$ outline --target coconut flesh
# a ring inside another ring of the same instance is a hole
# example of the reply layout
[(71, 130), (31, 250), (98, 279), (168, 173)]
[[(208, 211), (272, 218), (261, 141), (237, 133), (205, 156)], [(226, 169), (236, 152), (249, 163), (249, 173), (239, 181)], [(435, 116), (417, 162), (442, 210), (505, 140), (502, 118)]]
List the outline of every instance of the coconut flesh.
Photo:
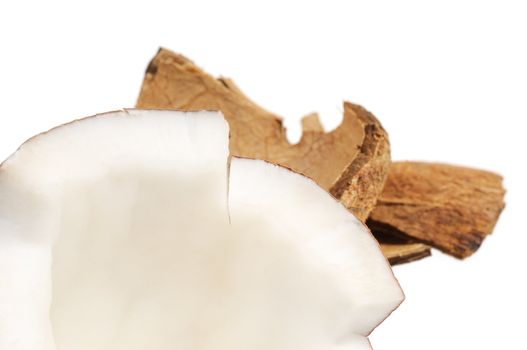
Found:
[(286, 169), (260, 161), (234, 158), (229, 162), (227, 123), (219, 112), (193, 112), (126, 110), (91, 117), (64, 125), (30, 139), (0, 166), (0, 350), (168, 350), (180, 349), (211, 350), (292, 350), (371, 349), (366, 336), (401, 303), (403, 294), (376, 242), (365, 227), (341, 205), (311, 180)]

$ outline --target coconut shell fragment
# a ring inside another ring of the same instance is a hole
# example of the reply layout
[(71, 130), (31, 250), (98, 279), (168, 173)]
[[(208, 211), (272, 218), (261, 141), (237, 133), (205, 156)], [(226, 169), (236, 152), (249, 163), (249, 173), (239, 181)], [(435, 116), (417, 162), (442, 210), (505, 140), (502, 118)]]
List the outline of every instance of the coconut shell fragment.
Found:
[(430, 247), (420, 243), (410, 243), (403, 242), (399, 243), (381, 243), (381, 249), (385, 257), (387, 258), (391, 265), (396, 265), (410, 262), (418, 260), (427, 257), (431, 255)]
[(223, 78), (217, 79), (204, 72), (185, 57), (161, 48), (148, 67), (137, 104), (139, 108), (177, 109), (190, 111), (197, 110), (221, 110), (229, 122), (231, 133), (230, 151), (233, 155), (250, 158), (261, 159), (290, 168), (311, 178), (338, 199), (361, 220), (365, 221), (374, 206), (385, 180), (390, 160), (390, 150), (387, 134), (374, 116), (360, 106), (344, 102), (344, 118), (342, 124), (334, 130), (327, 133), (323, 131), (316, 115), (311, 115), (303, 120), (303, 134), (299, 143), (293, 145), (288, 142), (281, 118), (263, 109), (246, 97), (230, 79)]
[(384, 189), (378, 200), (377, 204), (368, 221), (368, 225), (373, 232), (381, 232), (385, 235), (404, 237), (428, 244), (458, 258), (468, 257), (478, 249), (487, 235), (491, 233), (504, 206), (504, 190), (501, 176), (487, 171), (443, 164), (412, 162), (393, 162)]

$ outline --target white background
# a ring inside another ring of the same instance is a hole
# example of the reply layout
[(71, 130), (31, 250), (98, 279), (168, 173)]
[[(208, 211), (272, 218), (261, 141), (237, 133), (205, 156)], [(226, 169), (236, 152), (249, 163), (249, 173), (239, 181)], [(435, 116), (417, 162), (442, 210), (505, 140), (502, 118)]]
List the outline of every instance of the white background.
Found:
[(182, 53), (211, 73), (232, 77), (249, 96), (265, 107), (284, 116), (293, 140), (299, 137), (299, 117), (318, 110), (327, 129), (335, 127), (340, 121), (342, 100), (347, 99), (365, 106), (379, 118), (390, 134), (394, 158), (439, 161), (472, 166), (497, 171), (505, 176), (507, 206), (492, 236), (488, 238), (476, 255), (464, 261), (459, 261), (437, 252), (430, 258), (394, 269), (408, 298), (399, 309), (371, 335), (375, 350), (400, 349), (527, 349), (525, 337), (527, 308), (525, 203), (527, 174), (525, 168), (527, 97), (527, 10), (521, 1), (452, 1), (331, 2), (286, 4), (274, 1), (248, 2), (199, 1), (169, 2), (146, 1), (142, 3), (99, 1), (53, 3), (49, 2), (1, 1), (0, 6), (0, 158), (5, 158), (23, 141), (34, 134), (75, 118), (134, 105), (147, 63), (160, 45)]

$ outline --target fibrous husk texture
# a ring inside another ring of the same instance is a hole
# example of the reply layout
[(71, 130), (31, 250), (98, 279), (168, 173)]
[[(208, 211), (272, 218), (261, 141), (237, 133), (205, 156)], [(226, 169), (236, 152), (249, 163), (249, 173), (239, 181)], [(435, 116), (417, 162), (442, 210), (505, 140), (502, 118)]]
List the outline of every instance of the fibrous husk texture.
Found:
[(494, 173), (464, 167), (433, 163), (405, 162), (393, 162), (384, 190), (368, 220), (369, 227), (375, 232), (381, 232), (389, 236), (405, 236), (424, 242), (458, 258), (468, 257), (478, 249), (485, 237), (491, 233), (504, 206), (504, 197), (505, 191), (502, 184), (502, 177)]

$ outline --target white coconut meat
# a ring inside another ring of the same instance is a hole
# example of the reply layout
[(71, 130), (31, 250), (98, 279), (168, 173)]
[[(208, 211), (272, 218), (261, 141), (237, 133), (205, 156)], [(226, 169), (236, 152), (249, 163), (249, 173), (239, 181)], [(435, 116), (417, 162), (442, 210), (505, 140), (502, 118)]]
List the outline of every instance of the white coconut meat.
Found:
[(257, 160), (233, 159), (228, 167), (228, 126), (220, 113), (129, 110), (105, 114), (73, 122), (30, 139), (0, 167), (0, 350), (164, 350), (183, 349), (208, 350), (292, 350), (370, 349), (366, 336), (401, 303), (403, 294), (377, 244), (368, 231), (355, 217), (312, 181), (288, 170)]

